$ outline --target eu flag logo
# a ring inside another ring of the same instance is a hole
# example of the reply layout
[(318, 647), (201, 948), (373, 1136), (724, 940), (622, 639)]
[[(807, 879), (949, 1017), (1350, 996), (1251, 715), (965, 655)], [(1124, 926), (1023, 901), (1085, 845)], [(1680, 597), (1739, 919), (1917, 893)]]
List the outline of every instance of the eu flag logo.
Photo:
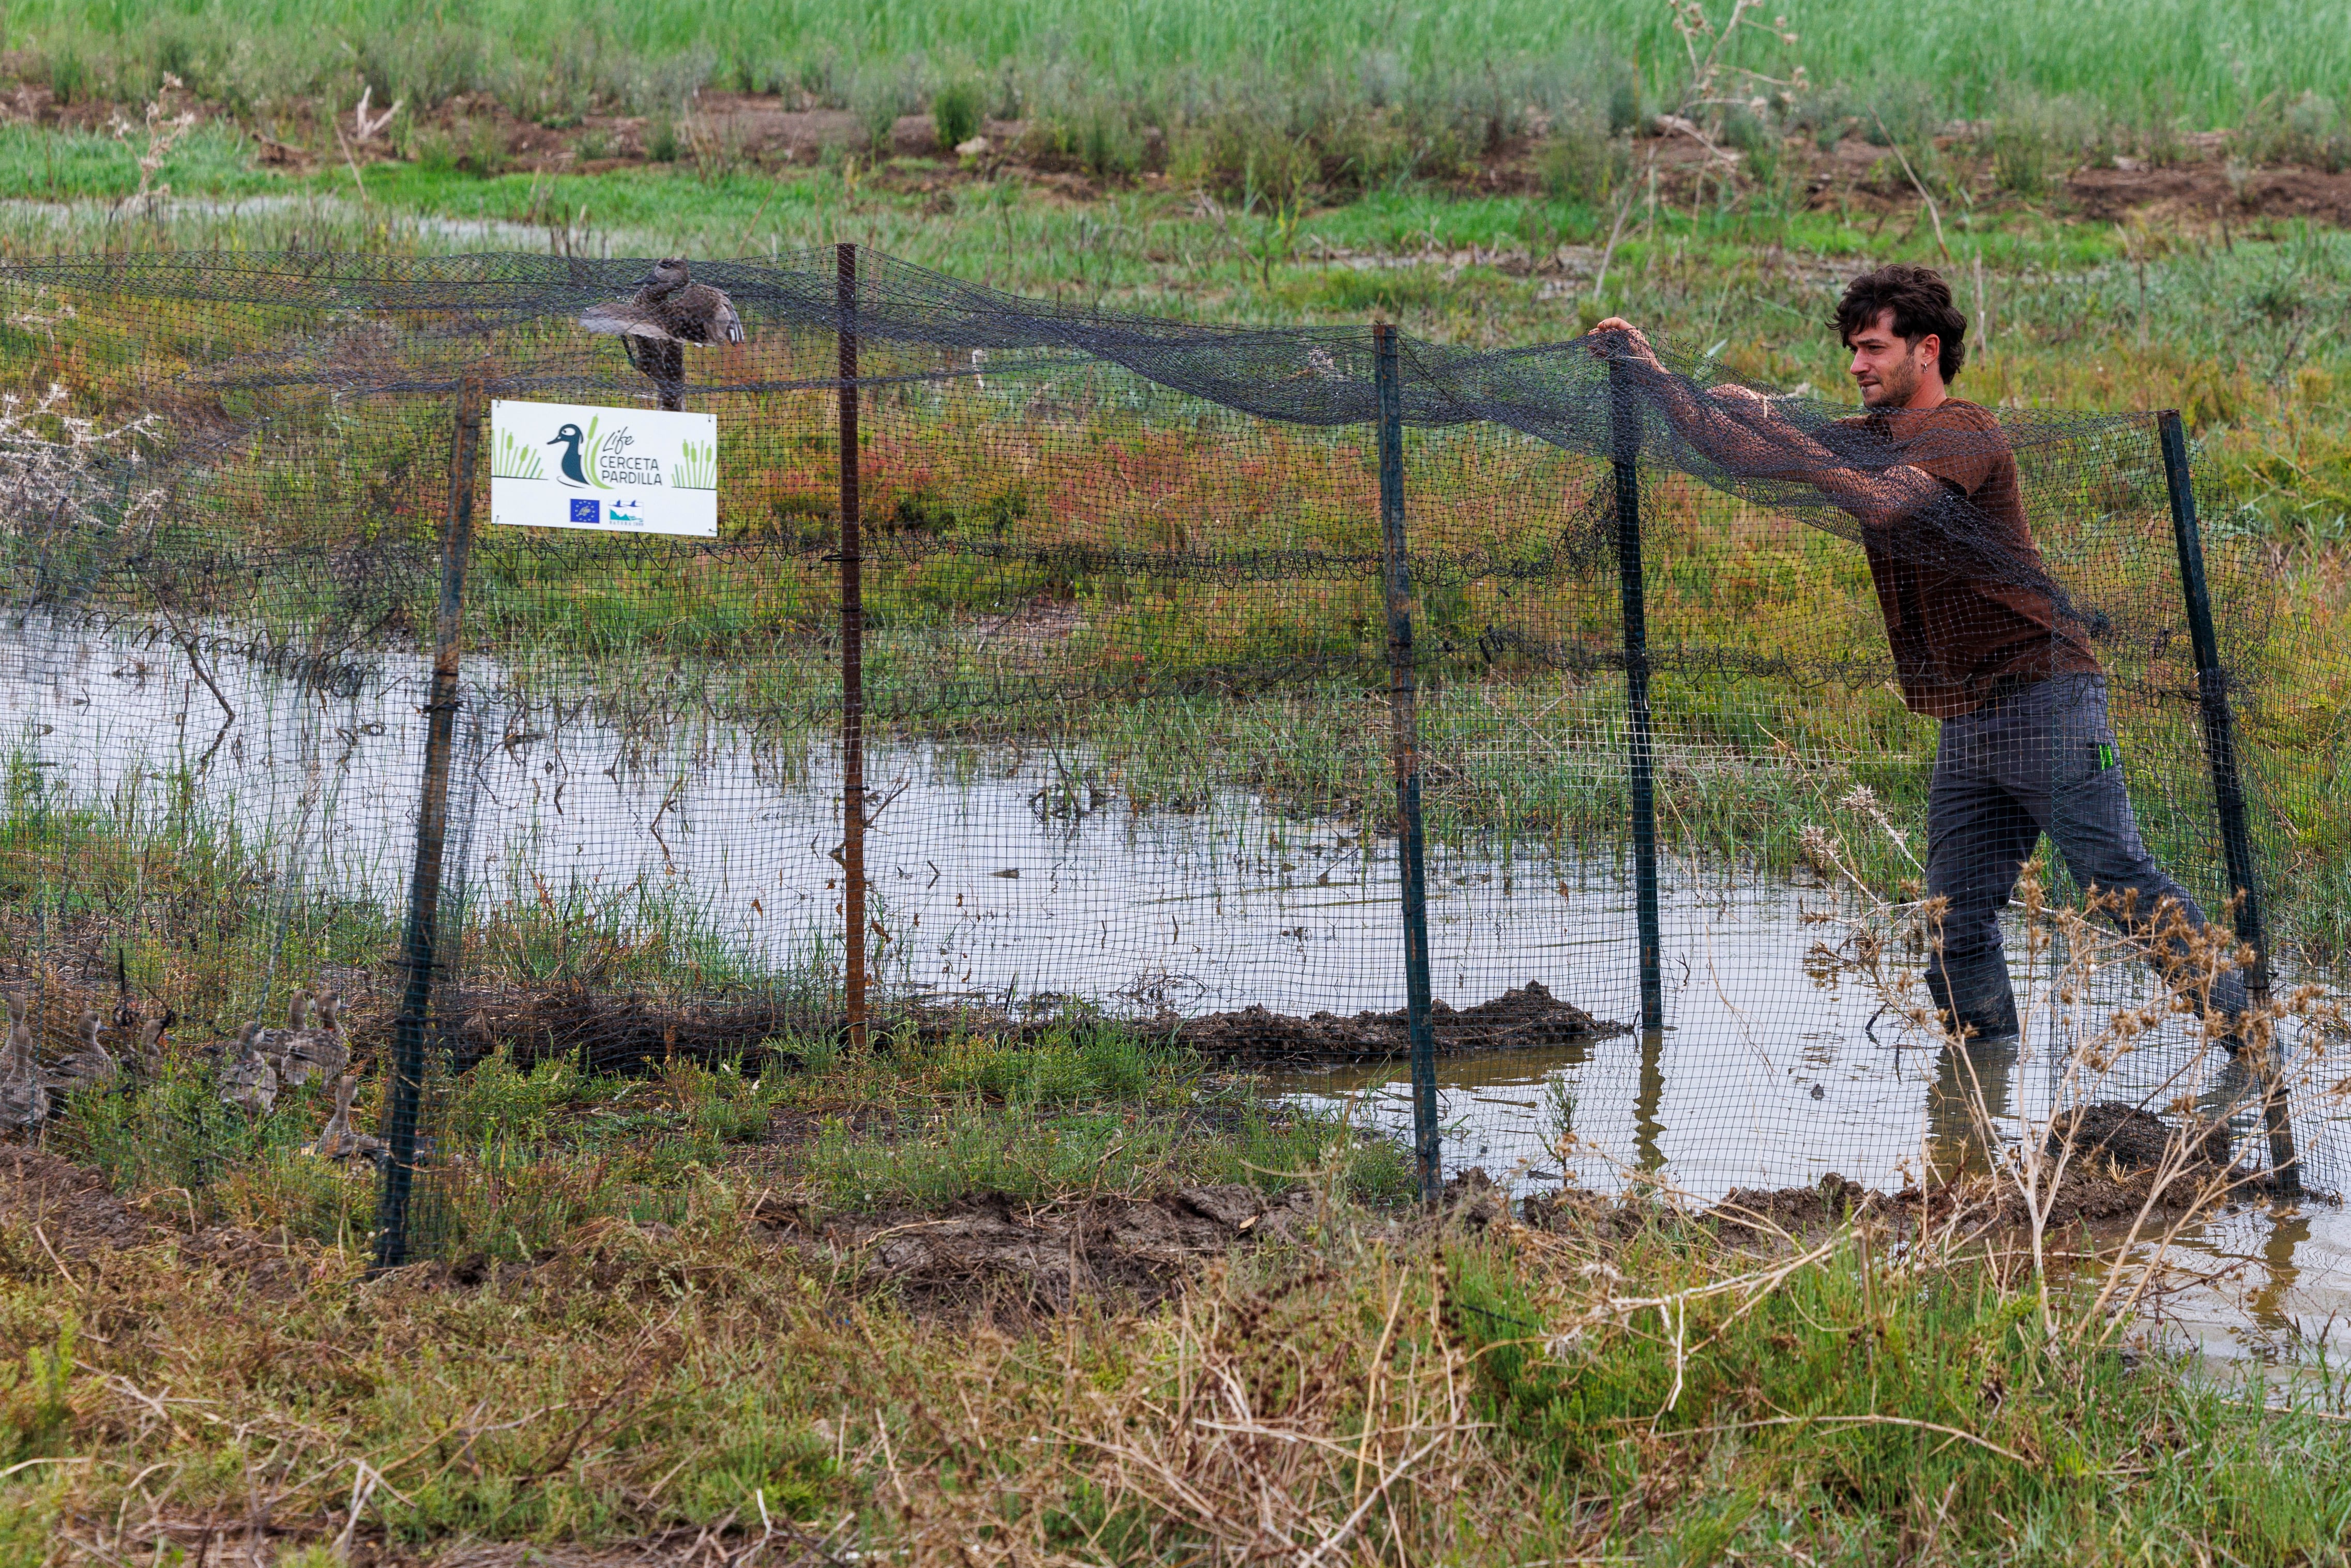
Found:
[(570, 521), (574, 524), (600, 524), (600, 501), (590, 498), (574, 498), (569, 501), (570, 512)]

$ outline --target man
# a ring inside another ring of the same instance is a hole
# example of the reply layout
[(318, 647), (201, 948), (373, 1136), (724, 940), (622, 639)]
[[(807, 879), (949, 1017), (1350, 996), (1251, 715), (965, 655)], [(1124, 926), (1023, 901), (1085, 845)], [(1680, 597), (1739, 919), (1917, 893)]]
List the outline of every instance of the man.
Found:
[[(2047, 571), (2028, 528), (2015, 457), (1993, 413), (1949, 392), (1965, 363), (1967, 326), (1943, 278), (1927, 267), (1893, 264), (1853, 280), (1834, 319), (1866, 412), (1860, 418), (1800, 424), (1776, 403), (1744, 387), (1718, 386), (1708, 396), (1661, 367), (1645, 337), (1620, 318), (1600, 323), (1593, 350), (1631, 376), (1682, 440), (1736, 478), (1793, 490), (1796, 502), (1824, 500), (1857, 519), (1907, 706), (1941, 723), (1928, 809), (1928, 895), (1949, 901), (1926, 979), (1935, 1005), (1956, 1033), (1987, 1041), (2015, 1037), (2019, 1024), (1998, 922), (2023, 864), (2046, 831), (2084, 889), (2118, 896), (2117, 923), (2143, 937), (2175, 915), (2192, 930), (2205, 925), (2196, 901), (2155, 862), (2137, 831), (2107, 713), (2105, 683), (2083, 626)], [(2231, 1021), (2247, 1004), (2243, 977), (2232, 968), (2213, 985), (2209, 1006)]]

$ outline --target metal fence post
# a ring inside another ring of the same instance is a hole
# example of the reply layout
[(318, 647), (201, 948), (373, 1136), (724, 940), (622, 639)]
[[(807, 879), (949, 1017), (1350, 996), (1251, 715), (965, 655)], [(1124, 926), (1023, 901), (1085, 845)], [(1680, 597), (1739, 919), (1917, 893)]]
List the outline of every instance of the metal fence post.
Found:
[(487, 385), (486, 372), (475, 369), (461, 377), (455, 416), (446, 518), (444, 523), (426, 745), (409, 903), (402, 947), (407, 977), (393, 1033), (392, 1074), (384, 1113), (383, 1134), (388, 1148), (379, 1200), (374, 1266), (379, 1270), (400, 1267), (410, 1259), (409, 1226), (428, 1030), (438, 950), (438, 922), (462, 639), (463, 593), (473, 521), (475, 473)]
[(859, 444), (859, 350), (855, 318), (858, 280), (856, 245), (837, 245), (837, 306), (840, 317), (838, 367), (839, 380), (841, 623), (842, 667), (843, 844), (845, 1000), (851, 1048), (862, 1049), (867, 1041), (867, 1007), (863, 750), (864, 700), (862, 664), (862, 526)]
[(1391, 323), (1374, 326), (1377, 402), (1377, 451), (1391, 688), (1392, 752), (1397, 793), (1399, 862), (1404, 925), (1407, 1026), (1411, 1060), (1416, 1157), (1423, 1202), (1436, 1203), (1442, 1185), (1426, 904), (1425, 850), (1417, 757), (1416, 711), (1410, 613), (1410, 581), (1405, 527), (1401, 382), (1396, 329)]
[[(2255, 954), (2245, 978), (2254, 1006), (2266, 1003), (2272, 984), (2263, 908), (2223, 663), (2218, 647), (2193, 488), (2193, 479), (2179, 413), (2167, 409), (2157, 415), (2187, 615), (2197, 667), (2201, 724), (2212, 779), (2226, 869), (2235, 900), (2233, 926), (2240, 942)], [(2258, 1051), (2272, 1166), (2282, 1189), (2289, 1196), (2300, 1193), (2299, 1164), (2283, 1081), (2283, 1056), (2273, 1031), (2270, 1046)]]
[(1660, 915), (1654, 790), (1654, 745), (1651, 727), (1650, 676), (1646, 648), (1639, 486), (1640, 413), (1637, 394), (1622, 365), (1610, 361), (1611, 444), (1619, 556), (1623, 635), (1627, 681), (1632, 825), (1635, 860), (1636, 914), (1640, 946), (1641, 1026), (1646, 1031), (1663, 1029)]

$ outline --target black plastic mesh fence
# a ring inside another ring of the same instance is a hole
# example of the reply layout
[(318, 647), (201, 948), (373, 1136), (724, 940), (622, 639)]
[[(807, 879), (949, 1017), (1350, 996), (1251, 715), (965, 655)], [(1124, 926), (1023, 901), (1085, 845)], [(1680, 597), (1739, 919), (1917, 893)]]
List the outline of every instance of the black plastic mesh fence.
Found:
[[(2334, 985), (2351, 904), (2339, 731), (2351, 661), (2296, 614), (2166, 417), (1976, 409), (1871, 414), (1717, 380), (1622, 334), (1487, 353), (1362, 330), (1246, 330), (1075, 313), (964, 285), (859, 249), (677, 271), (547, 257), (155, 256), (15, 264), (0, 274), (6, 620), (8, 981), (26, 1016), (0, 1065), (0, 1117), (140, 1180), (193, 1187), (257, 1160), (319, 1160), (415, 1191), (418, 1247), (499, 1197), (487, 1134), (445, 1109), (452, 1075), (558, 1059), (593, 1068), (774, 1059), (925, 1032), (1020, 1034), (1080, 1017), (1155, 1035), (1409, 1135), (1416, 1107), (1397, 1067), (1421, 1046), (1417, 1121), (1450, 1165), (1596, 1184), (1657, 1168), (1699, 1194), (1844, 1176), (1890, 1184), (1981, 1146), (1968, 1085), (2011, 1133), (2062, 1104), (2105, 1100), (2227, 1126), (2238, 1158), (2332, 1186), (2343, 1159)], [(661, 404), (715, 418), (716, 452), (629, 467)], [(641, 531), (646, 484), (716, 510), (707, 537)]]

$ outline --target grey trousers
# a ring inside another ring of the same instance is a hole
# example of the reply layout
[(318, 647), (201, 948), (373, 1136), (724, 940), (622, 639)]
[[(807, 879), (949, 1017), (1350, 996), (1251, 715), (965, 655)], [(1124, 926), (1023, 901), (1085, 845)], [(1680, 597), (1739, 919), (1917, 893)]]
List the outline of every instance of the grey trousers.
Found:
[[(2015, 1033), (2018, 1021), (1998, 924), (2022, 865), (2046, 831), (2081, 889), (2136, 896), (2131, 920), (2116, 924), (2146, 932), (2165, 899), (2173, 900), (2191, 927), (2201, 929), (2205, 917), (2194, 899), (2154, 862), (2137, 828), (2108, 714), (2105, 679), (2097, 674), (2064, 674), (2021, 687), (1942, 726), (1928, 807), (1928, 893), (1948, 898), (1940, 951), (1930, 958), (1928, 983), (1938, 1008), (1987, 1038)], [(2214, 985), (2210, 1007), (2231, 1019), (2247, 1005), (2243, 977), (2233, 970)]]

